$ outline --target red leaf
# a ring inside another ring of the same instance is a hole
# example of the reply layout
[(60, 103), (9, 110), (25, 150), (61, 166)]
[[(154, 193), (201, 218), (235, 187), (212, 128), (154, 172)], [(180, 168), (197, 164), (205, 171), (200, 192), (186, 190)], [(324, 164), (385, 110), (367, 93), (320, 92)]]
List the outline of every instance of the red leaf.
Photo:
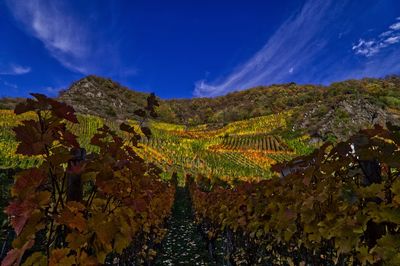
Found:
[(31, 216), (32, 213), (36, 206), (35, 204), (28, 200), (22, 202), (18, 200), (11, 202), (10, 205), (5, 208), (5, 212), (11, 217), (11, 223), (17, 235), (18, 236), (22, 231), (26, 223)]
[(135, 210), (140, 213), (141, 212), (145, 211), (147, 207), (147, 205), (146, 201), (142, 199), (137, 199), (139, 200), (136, 200), (134, 204), (135, 206)]
[(8, 252), (6, 257), (3, 260), (1, 264), (1, 266), (7, 266), (16, 265), (20, 265), (22, 257), (26, 250), (31, 248), (33, 246), (34, 242), (34, 240), (32, 239), (25, 243), (23, 247), (20, 249), (13, 249)]
[(71, 163), (68, 168), (68, 170), (67, 168), (68, 173), (76, 174), (78, 175), (82, 173), (85, 169), (86, 165), (86, 163), (82, 162), (78, 162), (76, 163)]
[(20, 142), (17, 149), (17, 153), (25, 155), (39, 155), (45, 153), (45, 146), (46, 144), (50, 145), (54, 139), (50, 134), (46, 134), (42, 138), (40, 124), (33, 120), (28, 120), (23, 122), (23, 125), (18, 126), (12, 129), (16, 135), (16, 139)]
[(48, 104), (49, 100), (50, 100), (46, 95), (38, 93), (33, 93), (29, 94), (31, 95), (37, 99), (38, 103), (39, 103), (43, 105), (44, 105)]
[(67, 146), (73, 146), (71, 147), (79, 148), (80, 145), (79, 144), (77, 140), (77, 136), (72, 133), (68, 131), (64, 131), (62, 134), (62, 137), (65, 143), (66, 144), (70, 144)]
[(302, 181), (305, 186), (309, 186), (311, 181), (311, 178), (309, 176), (305, 176), (303, 179), (303, 181)]
[(28, 192), (28, 193), (31, 191), (35, 191), (42, 183), (46, 178), (46, 174), (38, 169), (30, 169), (22, 172), (18, 175), (17, 174), (17, 179), (15, 184), (12, 190), (13, 195), (17, 196), (21, 198)]
[(75, 114), (75, 112), (74, 108), (70, 106), (65, 103), (60, 102), (53, 100), (51, 100), (50, 103), (52, 110), (57, 117), (65, 119), (73, 123), (77, 123), (79, 122)]
[(32, 111), (36, 110), (37, 104), (37, 102), (36, 102), (31, 99), (27, 99), (26, 101), (21, 103), (17, 104), (14, 110), (14, 113), (18, 115), (21, 114), (31, 111)]

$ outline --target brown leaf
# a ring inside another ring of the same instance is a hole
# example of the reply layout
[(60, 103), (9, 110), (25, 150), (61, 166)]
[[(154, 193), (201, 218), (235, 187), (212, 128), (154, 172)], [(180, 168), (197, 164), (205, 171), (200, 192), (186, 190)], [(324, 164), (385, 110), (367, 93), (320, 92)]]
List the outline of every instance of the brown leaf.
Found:
[(150, 137), (151, 135), (151, 130), (147, 127), (141, 127), (141, 130), (146, 137)]
[(72, 133), (68, 131), (64, 131), (63, 133), (62, 131), (62, 138), (63, 144), (65, 144), (67, 146), (71, 146), (75, 148), (79, 148), (80, 146), (77, 140), (77, 136)]
[(82, 209), (83, 211), (84, 207), (81, 203), (71, 201), (67, 203), (67, 204), (60, 214), (57, 220), (60, 224), (63, 224), (69, 227), (69, 228), (76, 229), (81, 232), (82, 232), (86, 229), (87, 223), (86, 219), (83, 216)]
[(135, 132), (134, 128), (129, 125), (125, 123), (121, 123), (120, 128), (120, 130), (130, 133), (135, 133)]
[(53, 100), (52, 100), (49, 102), (52, 108), (52, 110), (57, 117), (65, 119), (73, 123), (78, 123), (78, 120), (75, 114), (75, 112), (74, 108), (70, 106), (65, 103), (60, 102)]
[(45, 145), (51, 144), (54, 139), (48, 135), (44, 138), (42, 138), (41, 129), (39, 123), (33, 120), (28, 120), (23, 122), (23, 125), (18, 126), (12, 129), (16, 135), (16, 139), (20, 142), (17, 149), (17, 153), (25, 155), (40, 155), (45, 153)]
[(135, 199), (134, 201), (133, 199), (131, 203), (135, 211), (139, 213), (144, 212), (147, 208), (147, 202), (143, 199)]
[(26, 101), (21, 103), (17, 104), (14, 110), (14, 113), (18, 115), (21, 114), (31, 111), (33, 111), (37, 108), (35, 108), (36, 102), (31, 99), (27, 99)]
[(16, 180), (15, 184), (12, 189), (12, 194), (13, 196), (17, 196), (20, 198), (24, 198), (24, 195), (31, 192), (36, 190), (42, 183), (46, 178), (46, 174), (42, 171), (38, 169), (29, 169), (22, 172), (16, 176)]

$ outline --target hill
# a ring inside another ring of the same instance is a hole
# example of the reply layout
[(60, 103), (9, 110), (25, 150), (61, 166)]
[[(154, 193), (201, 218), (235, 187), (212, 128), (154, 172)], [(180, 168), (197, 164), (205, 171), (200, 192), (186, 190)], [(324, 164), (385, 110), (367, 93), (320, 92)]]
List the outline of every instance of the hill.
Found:
[[(400, 76), (390, 76), (382, 79), (375, 79), (367, 78), (359, 80), (350, 80), (334, 83), (328, 86), (308, 85), (300, 85), (293, 83), (258, 87), (213, 98), (204, 98), (161, 100), (158, 112), (160, 121), (169, 123), (182, 124), (188, 127), (204, 124), (211, 128), (220, 128), (230, 122), (279, 113), (290, 110), (294, 113), (289, 123), (294, 129), (304, 131), (319, 138), (325, 139), (333, 136), (340, 139), (344, 139), (361, 128), (370, 126), (377, 123), (383, 125), (387, 122), (399, 123), (400, 111)], [(88, 76), (73, 83), (70, 88), (60, 93), (58, 99), (72, 105), (79, 113), (99, 116), (107, 119), (120, 121), (127, 119), (135, 119), (134, 111), (145, 105), (147, 94), (129, 89), (110, 79), (94, 76)], [(0, 103), (1, 109), (11, 109), (20, 99), (2, 99)]]
[(100, 117), (121, 120), (123, 120), (134, 117), (133, 112), (139, 108), (145, 106), (147, 94), (131, 90), (110, 79), (102, 78), (95, 76), (88, 76), (73, 83), (70, 88), (60, 93), (58, 99), (68, 104), (73, 106), (78, 113), (95, 115)]
[(0, 110), (10, 110), (14, 109), (14, 108), (17, 104), (26, 100), (25, 98), (19, 98), (3, 97), (5, 98), (0, 98)]
[(275, 114), (289, 110), (293, 111), (293, 118), (290, 122), (295, 129), (307, 130), (310, 134), (326, 138), (331, 133), (342, 140), (361, 128), (377, 123), (384, 125), (387, 122), (398, 123), (400, 111), (400, 77), (393, 76), (382, 79), (373, 79), (351, 80), (336, 83), (326, 86), (287, 84), (253, 88), (248, 90), (231, 93), (224, 96), (213, 98), (199, 98), (183, 100), (175, 100), (167, 101), (173, 113), (177, 115), (175, 122), (191, 125), (206, 123), (226, 123), (266, 115)]

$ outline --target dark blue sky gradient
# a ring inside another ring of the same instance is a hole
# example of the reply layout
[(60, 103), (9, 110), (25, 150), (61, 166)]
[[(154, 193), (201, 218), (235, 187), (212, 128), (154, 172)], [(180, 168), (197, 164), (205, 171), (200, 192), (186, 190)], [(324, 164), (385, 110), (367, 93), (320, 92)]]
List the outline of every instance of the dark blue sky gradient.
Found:
[(89, 0), (85, 1), (35, 0), (0, 0), (0, 96), (26, 96), (31, 92), (41, 92), (53, 96), (76, 80), (90, 74), (109, 77), (133, 89), (155, 93), (164, 98), (222, 95), (231, 91), (259, 85), (294, 81), (300, 83), (328, 83), (344, 79), (400, 73), (400, 1), (393, 0), (338, 1), (334, 0), (224, 1), (123, 1)]

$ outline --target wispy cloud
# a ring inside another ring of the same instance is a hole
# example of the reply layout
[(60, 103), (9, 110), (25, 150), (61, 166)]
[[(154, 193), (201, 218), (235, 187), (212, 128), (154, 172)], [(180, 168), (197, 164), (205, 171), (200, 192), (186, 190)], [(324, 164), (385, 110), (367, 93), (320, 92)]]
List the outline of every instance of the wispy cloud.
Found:
[(12, 65), (5, 67), (0, 67), (0, 75), (21, 75), (26, 74), (30, 72), (31, 72), (31, 68), (26, 66), (22, 66), (13, 64)]
[(85, 65), (81, 61), (87, 57), (91, 50), (89, 32), (85, 29), (83, 21), (79, 21), (71, 12), (68, 12), (64, 4), (57, 0), (31, 0), (27, 1), (23, 0), (7, 0), (8, 7), (17, 21), (19, 21), (27, 32), (41, 41), (51, 54), (55, 58), (63, 65), (73, 71), (83, 73), (88, 72)]
[(231, 91), (245, 89), (250, 87), (267, 83), (274, 83), (281, 82), (289, 78), (293, 74), (293, 70), (299, 68), (315, 59), (316, 55), (326, 46), (327, 40), (322, 37), (324, 29), (331, 21), (342, 6), (332, 5), (337, 1), (329, 0), (320, 1), (316, 0), (307, 0), (299, 12), (291, 17), (282, 24), (270, 38), (261, 50), (258, 51), (255, 55), (225, 78), (220, 79), (210, 83), (205, 80), (198, 81), (195, 85), (195, 89), (193, 93), (196, 96), (217, 96)]
[(3, 81), (3, 84), (8, 87), (15, 89), (19, 88), (18, 87), (16, 84), (10, 83), (6, 81)]
[(371, 39), (367, 40), (363, 39), (359, 39), (358, 43), (353, 45), (352, 50), (358, 55), (362, 55), (368, 57), (370, 57), (378, 53), (383, 49), (400, 42), (400, 22), (396, 22), (389, 26), (387, 30), (381, 33), (378, 37)]
[(390, 29), (395, 30), (400, 30), (400, 22), (399, 22), (392, 24), (390, 27)]
[(49, 87), (45, 87), (44, 90), (45, 91), (47, 95), (52, 96), (57, 96), (60, 91), (66, 87), (55, 87), (47, 86)]
[[(0, 80), (0, 88), (3, 86), (8, 88), (3, 91), (5, 91), (9, 92), (10, 90), (15, 91), (19, 88), (18, 87), (16, 84), (8, 82), (9, 81), (3, 80), (1, 77)], [(0, 97), (3, 97), (3, 95), (0, 95)], [(1, 92), (1, 89), (0, 90)]]

